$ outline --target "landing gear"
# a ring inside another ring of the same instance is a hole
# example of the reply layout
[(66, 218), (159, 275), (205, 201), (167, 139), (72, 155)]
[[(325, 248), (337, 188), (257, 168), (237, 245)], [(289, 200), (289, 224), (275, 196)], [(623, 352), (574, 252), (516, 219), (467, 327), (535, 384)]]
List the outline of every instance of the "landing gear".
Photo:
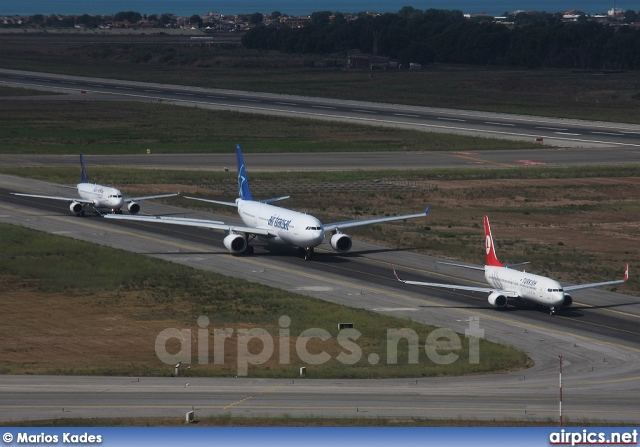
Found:
[(85, 215), (85, 213), (84, 208), (81, 212), (77, 213), (76, 212), (76, 216), (80, 217), (84, 217)]
[(556, 314), (555, 309), (555, 307), (550, 307), (550, 315), (554, 315)]
[(247, 245), (247, 248), (246, 248), (244, 253), (248, 255), (252, 255), (254, 252), (254, 247), (250, 245)]
[(313, 258), (314, 248), (312, 247), (308, 247), (304, 248), (299, 246), (298, 250), (300, 254), (300, 255), (304, 257), (305, 261), (309, 261)]

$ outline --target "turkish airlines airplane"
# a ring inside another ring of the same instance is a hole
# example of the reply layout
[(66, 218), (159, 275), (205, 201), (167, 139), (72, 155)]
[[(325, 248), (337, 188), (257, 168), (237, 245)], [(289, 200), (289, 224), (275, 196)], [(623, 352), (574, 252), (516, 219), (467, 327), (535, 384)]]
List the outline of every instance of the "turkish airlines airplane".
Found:
[(10, 193), (14, 195), (65, 201), (69, 202), (69, 209), (78, 216), (85, 216), (85, 206), (90, 206), (97, 214), (102, 215), (101, 209), (107, 210), (112, 213), (122, 213), (121, 209), (126, 202), (128, 211), (132, 214), (137, 214), (140, 210), (140, 205), (136, 202), (144, 200), (175, 196), (177, 197), (178, 193), (139, 197), (125, 199), (121, 191), (115, 188), (91, 183), (88, 182), (82, 155), (80, 153), (81, 175), (81, 182), (76, 186), (79, 197), (74, 198), (20, 193)]
[(330, 239), (330, 245), (336, 252), (343, 253), (350, 251), (352, 244), (351, 238), (341, 230), (358, 226), (422, 217), (428, 213), (429, 206), (423, 213), (329, 223), (324, 225), (314, 216), (300, 212), (272, 205), (270, 203), (288, 198), (288, 196), (258, 201), (253, 200), (250, 190), (240, 145), (236, 145), (238, 173), (239, 196), (234, 203), (190, 197), (185, 198), (236, 207), (245, 226), (228, 225), (221, 222), (208, 220), (157, 216), (131, 216), (105, 215), (106, 218), (152, 222), (207, 228), (229, 232), (222, 242), (229, 252), (235, 255), (253, 253), (253, 247), (248, 243), (254, 238), (269, 243), (297, 246), (306, 259), (310, 260), (316, 247), (324, 241), (326, 233), (333, 233)]
[(532, 302), (549, 308), (551, 315), (555, 314), (556, 308), (571, 306), (573, 299), (567, 292), (583, 289), (619, 284), (627, 281), (629, 268), (627, 262), (623, 280), (619, 280), (562, 287), (559, 282), (549, 278), (512, 269), (511, 267), (525, 263), (503, 266), (496, 257), (495, 250), (488, 218), (485, 214), (484, 220), (486, 255), (486, 265), (482, 267), (445, 263), (447, 264), (471, 269), (484, 270), (486, 280), (491, 287), (479, 287), (400, 280), (393, 266), (394, 274), (397, 280), (407, 284), (481, 292), (489, 293), (488, 299), (489, 303), (498, 309), (504, 309), (512, 301), (522, 300)]

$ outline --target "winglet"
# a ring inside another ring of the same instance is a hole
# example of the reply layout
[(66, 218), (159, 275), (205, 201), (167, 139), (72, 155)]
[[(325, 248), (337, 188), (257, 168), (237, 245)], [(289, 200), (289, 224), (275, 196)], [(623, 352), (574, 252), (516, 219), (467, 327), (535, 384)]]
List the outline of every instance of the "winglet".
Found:
[(424, 212), (425, 215), (427, 215), (430, 209), (430, 205), (428, 206), (427, 207)]
[(486, 260), (485, 264), (489, 266), (502, 267), (502, 265), (498, 259), (495, 253), (495, 249), (491, 232), (488, 216), (484, 215), (485, 242)]
[(253, 200), (250, 191), (247, 176), (242, 154), (240, 145), (237, 143), (236, 147), (238, 177), (239, 195), (241, 199), (251, 201)]
[(393, 264), (392, 263), (392, 267), (393, 273), (394, 275), (396, 280), (402, 282), (402, 280), (400, 280), (397, 274), (395, 269), (395, 265)]
[(629, 275), (629, 267), (628, 263), (626, 263), (626, 267), (624, 276), (623, 281), (627, 282)]
[(88, 183), (87, 177), (84, 164), (83, 158), (83, 154), (81, 152), (80, 154), (81, 174), (81, 183)]

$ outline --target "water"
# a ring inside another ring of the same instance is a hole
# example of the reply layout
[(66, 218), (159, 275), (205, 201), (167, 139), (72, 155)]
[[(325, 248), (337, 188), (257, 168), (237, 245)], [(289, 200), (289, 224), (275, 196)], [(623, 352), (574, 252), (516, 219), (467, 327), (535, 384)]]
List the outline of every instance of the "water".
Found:
[[(577, 9), (589, 14), (603, 13), (612, 8), (614, 0), (428, 0), (291, 0), (167, 0), (0, 0), (0, 16), (7, 15), (60, 14), (64, 15), (83, 14), (112, 14), (122, 11), (135, 11), (142, 14), (171, 13), (180, 16), (202, 15), (211, 11), (218, 11), (224, 15), (260, 12), (266, 14), (276, 11), (291, 15), (307, 15), (315, 11), (324, 11), (359, 12), (363, 11), (390, 12), (396, 13), (405, 5), (424, 10), (432, 8), (439, 9), (458, 9), (466, 13), (484, 12), (496, 16), (519, 10), (531, 10), (553, 12), (559, 12)], [(630, 0), (616, 0), (616, 8), (639, 10), (638, 2)]]

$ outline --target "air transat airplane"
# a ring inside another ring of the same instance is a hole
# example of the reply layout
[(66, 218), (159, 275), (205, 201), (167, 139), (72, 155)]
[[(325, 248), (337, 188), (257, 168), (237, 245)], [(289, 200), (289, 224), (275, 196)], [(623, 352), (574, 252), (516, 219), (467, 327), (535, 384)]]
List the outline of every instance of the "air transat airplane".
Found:
[(422, 217), (428, 213), (429, 206), (423, 213), (339, 222), (323, 225), (316, 217), (300, 212), (272, 205), (270, 203), (288, 198), (288, 196), (258, 201), (253, 200), (250, 190), (240, 145), (236, 145), (238, 174), (239, 196), (234, 203), (190, 197), (185, 198), (236, 207), (245, 226), (237, 226), (209, 220), (169, 217), (104, 215), (108, 218), (152, 222), (199, 227), (229, 232), (222, 242), (229, 252), (235, 255), (253, 253), (253, 247), (248, 243), (254, 238), (269, 243), (295, 246), (304, 254), (305, 260), (310, 260), (316, 247), (324, 241), (326, 232), (333, 233), (330, 239), (330, 245), (336, 251), (342, 253), (350, 251), (352, 244), (352, 239), (341, 231), (345, 229), (359, 226)]
[(89, 206), (98, 214), (102, 214), (101, 209), (107, 210), (112, 213), (122, 213), (121, 209), (126, 202), (128, 211), (132, 214), (137, 214), (140, 210), (140, 205), (136, 202), (144, 200), (166, 197), (176, 196), (178, 193), (139, 197), (125, 199), (121, 191), (115, 188), (91, 183), (88, 182), (82, 155), (80, 153), (81, 175), (81, 182), (76, 185), (79, 198), (75, 198), (19, 193), (10, 193), (14, 195), (41, 198), (64, 201), (68, 201), (70, 210), (78, 216), (85, 216), (85, 206)]
[(400, 280), (393, 266), (394, 274), (397, 280), (407, 284), (463, 290), (489, 293), (488, 300), (490, 304), (499, 309), (505, 309), (510, 302), (519, 300), (532, 302), (549, 308), (551, 315), (555, 314), (556, 308), (571, 306), (573, 299), (567, 292), (583, 289), (624, 283), (628, 278), (628, 264), (627, 262), (623, 280), (619, 280), (562, 287), (560, 283), (550, 278), (532, 274), (510, 268), (518, 264), (504, 266), (498, 261), (496, 254), (488, 218), (485, 214), (484, 219), (486, 258), (485, 268), (458, 264), (447, 264), (471, 269), (484, 270), (486, 280), (491, 288)]

